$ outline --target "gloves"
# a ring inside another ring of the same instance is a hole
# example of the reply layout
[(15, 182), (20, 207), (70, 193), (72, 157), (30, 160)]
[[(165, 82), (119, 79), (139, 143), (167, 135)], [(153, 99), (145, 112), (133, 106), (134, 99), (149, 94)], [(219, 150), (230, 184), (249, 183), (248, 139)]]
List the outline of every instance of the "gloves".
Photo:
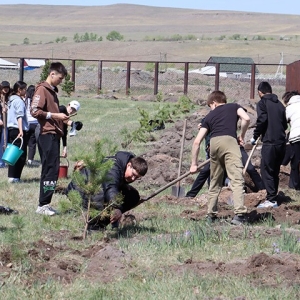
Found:
[(256, 140), (252, 137), (250, 140), (250, 141), (252, 145), (256, 145)]
[(79, 121), (76, 121), (75, 124), (75, 128), (78, 132), (79, 131), (82, 129), (83, 125), (83, 123)]

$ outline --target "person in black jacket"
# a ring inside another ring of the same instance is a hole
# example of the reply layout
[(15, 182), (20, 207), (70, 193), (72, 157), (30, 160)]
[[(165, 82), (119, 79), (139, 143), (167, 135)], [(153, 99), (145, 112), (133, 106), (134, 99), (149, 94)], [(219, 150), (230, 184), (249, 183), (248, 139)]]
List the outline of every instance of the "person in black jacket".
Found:
[(284, 158), (286, 149), (286, 135), (285, 130), (288, 128), (285, 113), (285, 108), (278, 98), (277, 95), (272, 93), (271, 85), (267, 82), (263, 81), (258, 86), (258, 94), (261, 99), (257, 104), (257, 117), (256, 126), (253, 133), (253, 137), (251, 140), (252, 144), (256, 143), (257, 139), (261, 136), (261, 140), (263, 144), (261, 152), (261, 174), (267, 193), (266, 201), (260, 204), (257, 208), (277, 207), (278, 205), (276, 200), (278, 191), (280, 166)]
[[(120, 194), (123, 196), (123, 200), (121, 204), (116, 203), (112, 205), (114, 209), (111, 215), (106, 219), (99, 221), (103, 227), (106, 227), (110, 222), (113, 227), (117, 227), (123, 213), (133, 208), (139, 204), (141, 200), (140, 197), (139, 192), (133, 187), (130, 184), (145, 175), (148, 169), (148, 165), (144, 158), (137, 156), (130, 152), (118, 151), (114, 156), (106, 158), (113, 160), (114, 163), (107, 176), (108, 180), (102, 184), (100, 192), (94, 196), (91, 205), (92, 208), (102, 211), (107, 205), (111, 204), (117, 199)], [(69, 184), (66, 190), (67, 196), (70, 191), (75, 190), (79, 192), (82, 198), (82, 204), (85, 209), (88, 207), (88, 198), (84, 191), (76, 184), (75, 180), (72, 180)], [(83, 166), (83, 168), (78, 168), (88, 183), (89, 177), (89, 170)]]

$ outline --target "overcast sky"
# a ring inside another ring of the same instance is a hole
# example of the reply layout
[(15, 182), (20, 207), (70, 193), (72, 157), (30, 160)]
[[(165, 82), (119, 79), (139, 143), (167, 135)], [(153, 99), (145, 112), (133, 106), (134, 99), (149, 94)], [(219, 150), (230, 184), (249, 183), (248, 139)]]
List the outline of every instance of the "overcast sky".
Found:
[(283, 1), (275, 0), (206, 0), (183, 0), (179, 1), (173, 0), (152, 0), (136, 1), (124, 0), (126, 1), (118, 0), (114, 1), (106, 0), (50, 0), (0, 0), (0, 4), (32, 4), (55, 5), (69, 5), (92, 6), (98, 6), (115, 4), (120, 3), (136, 4), (152, 6), (166, 7), (187, 8), (209, 10), (227, 10), (236, 11), (257, 12), (268, 13), (291, 14), (300, 15), (300, 0), (287, 0)]

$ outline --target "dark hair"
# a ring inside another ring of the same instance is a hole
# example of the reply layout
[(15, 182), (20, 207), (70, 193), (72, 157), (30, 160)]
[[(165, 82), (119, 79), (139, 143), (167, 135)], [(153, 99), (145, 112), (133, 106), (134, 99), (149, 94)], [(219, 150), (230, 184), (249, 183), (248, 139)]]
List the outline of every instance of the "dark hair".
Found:
[(35, 87), (34, 85), (30, 85), (27, 87), (26, 94), (26, 99), (30, 98), (31, 99), (32, 99), (35, 91)]
[(225, 94), (221, 91), (213, 91), (213, 92), (209, 94), (207, 101), (207, 105), (210, 106), (213, 102), (222, 103), (227, 103), (227, 98)]
[(137, 171), (140, 176), (144, 176), (147, 173), (148, 167), (147, 163), (145, 159), (141, 157), (134, 157), (129, 160), (129, 161), (134, 169)]
[(282, 99), (285, 104), (288, 104), (289, 101), (292, 96), (299, 95), (299, 92), (296, 90), (292, 91), (288, 91), (286, 92), (282, 95)]
[(258, 91), (259, 91), (264, 94), (271, 93), (272, 93), (272, 88), (270, 84), (268, 82), (264, 81), (262, 82), (260, 82), (258, 86)]
[(25, 82), (21, 81), (18, 81), (14, 84), (11, 95), (16, 95), (19, 89), (24, 89), (28, 86), (27, 85)]
[(29, 85), (27, 88), (25, 98), (25, 103), (27, 108), (28, 106), (29, 104), (30, 106), (30, 101), (32, 100), (35, 90), (35, 86), (33, 85)]
[(59, 62), (54, 62), (50, 64), (49, 70), (49, 74), (53, 71), (57, 72), (57, 73), (61, 74), (65, 77), (66, 77), (68, 73), (67, 74), (67, 70), (63, 64)]

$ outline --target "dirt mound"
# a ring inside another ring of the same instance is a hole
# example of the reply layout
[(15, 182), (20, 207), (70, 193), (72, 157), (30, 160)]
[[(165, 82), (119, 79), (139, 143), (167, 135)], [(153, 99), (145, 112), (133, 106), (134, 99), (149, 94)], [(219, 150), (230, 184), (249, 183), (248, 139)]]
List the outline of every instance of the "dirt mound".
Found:
[[(282, 285), (283, 287), (291, 285), (298, 284), (300, 283), (299, 270), (299, 265), (300, 261), (298, 255), (287, 253), (282, 253), (279, 255), (268, 255), (264, 253), (259, 253), (245, 260), (225, 262), (203, 261), (198, 262), (191, 259), (189, 259), (179, 266), (173, 266), (170, 270), (181, 276), (188, 272), (192, 272), (200, 276), (205, 276), (209, 274), (216, 274), (226, 276), (248, 277), (253, 286), (261, 285), (274, 286)], [(283, 280), (279, 283), (279, 278)]]

